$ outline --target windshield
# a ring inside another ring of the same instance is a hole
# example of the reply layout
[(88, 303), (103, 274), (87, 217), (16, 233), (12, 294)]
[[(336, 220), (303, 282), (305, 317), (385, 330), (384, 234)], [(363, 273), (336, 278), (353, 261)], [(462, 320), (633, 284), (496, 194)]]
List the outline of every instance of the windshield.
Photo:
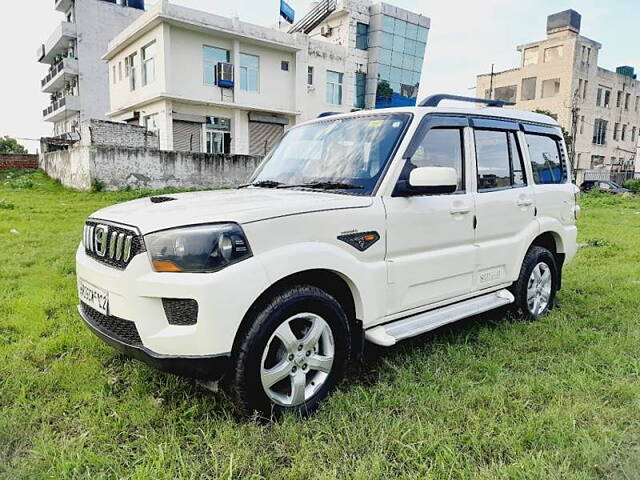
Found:
[(322, 121), (291, 129), (255, 172), (250, 184), (275, 188), (283, 188), (296, 186), (314, 188), (325, 188), (360, 195), (371, 195), (410, 118), (409, 114), (379, 114)]

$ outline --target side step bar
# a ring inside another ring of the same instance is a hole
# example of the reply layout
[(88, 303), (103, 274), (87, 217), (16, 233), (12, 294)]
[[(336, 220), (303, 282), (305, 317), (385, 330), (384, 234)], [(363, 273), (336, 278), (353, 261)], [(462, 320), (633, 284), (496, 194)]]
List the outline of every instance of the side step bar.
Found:
[(391, 322), (387, 324), (374, 327), (365, 331), (365, 338), (372, 343), (383, 346), (392, 346), (401, 340), (416, 336), (447, 324), (515, 302), (513, 294), (506, 289), (465, 300), (460, 302)]

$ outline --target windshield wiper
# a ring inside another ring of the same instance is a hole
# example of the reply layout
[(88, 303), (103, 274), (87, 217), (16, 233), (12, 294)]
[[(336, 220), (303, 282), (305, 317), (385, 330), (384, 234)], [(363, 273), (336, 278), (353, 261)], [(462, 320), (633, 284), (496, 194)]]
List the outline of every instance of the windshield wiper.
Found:
[(257, 181), (252, 183), (242, 184), (237, 187), (238, 189), (247, 187), (251, 186), (255, 187), (268, 188), (275, 188), (280, 187), (285, 185), (281, 182), (276, 181), (272, 180), (260, 180), (262, 181)]
[(360, 189), (364, 189), (364, 187), (360, 185), (353, 184), (341, 182), (329, 181), (319, 181), (315, 182), (309, 182), (300, 184), (284, 185), (279, 186), (276, 188), (292, 188), (301, 187), (330, 190), (331, 189), (341, 190)]

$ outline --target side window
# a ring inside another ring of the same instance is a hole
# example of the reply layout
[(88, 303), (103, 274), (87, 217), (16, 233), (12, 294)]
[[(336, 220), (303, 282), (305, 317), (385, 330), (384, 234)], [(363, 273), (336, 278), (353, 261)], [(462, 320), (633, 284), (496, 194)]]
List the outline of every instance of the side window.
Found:
[(458, 177), (458, 187), (456, 192), (463, 192), (465, 189), (464, 182), (463, 139), (463, 130), (458, 128), (433, 128), (428, 131), (414, 154), (409, 161), (410, 168), (425, 167), (448, 167), (453, 168), (457, 171)]
[(475, 142), (476, 146), (478, 191), (490, 190), (498, 188), (511, 187), (511, 181), (508, 133), (503, 131), (475, 130)]
[(537, 184), (555, 184), (564, 183), (566, 178), (566, 174), (560, 153), (560, 148), (556, 139), (545, 135), (527, 134), (526, 137), (532, 166), (534, 182)]
[(524, 169), (524, 165), (520, 149), (517, 141), (516, 132), (508, 132), (511, 161), (511, 167), (512, 185), (516, 187), (527, 185), (526, 174)]

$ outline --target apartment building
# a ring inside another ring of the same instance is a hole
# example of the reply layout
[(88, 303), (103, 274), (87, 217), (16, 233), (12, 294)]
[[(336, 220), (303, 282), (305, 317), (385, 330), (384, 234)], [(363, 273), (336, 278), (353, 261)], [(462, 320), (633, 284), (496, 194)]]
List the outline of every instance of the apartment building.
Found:
[(348, 53), (348, 64), (352, 69), (349, 80), (355, 85), (356, 90), (354, 106), (358, 108), (382, 108), (396, 106), (415, 106), (417, 97), (430, 25), (430, 18), (386, 3), (372, 3), (366, 0), (325, 0), (319, 3), (303, 18), (290, 29), (290, 33), (301, 32), (308, 34), (311, 38), (346, 46)]
[[(413, 55), (408, 54), (407, 67), (412, 75), (403, 77), (404, 69), (397, 67), (392, 73), (394, 81), (383, 87), (386, 104), (399, 101), (400, 92), (407, 95), (403, 101), (414, 102), (425, 50), (429, 19), (385, 4), (374, 4), (361, 0), (331, 0), (320, 3), (288, 31), (281, 31), (175, 5), (164, 0), (157, 3), (110, 42), (104, 58), (109, 65), (111, 100), (109, 119), (145, 126), (159, 133), (161, 149), (185, 151), (263, 155), (270, 150), (286, 128), (326, 112), (342, 112), (385, 105), (375, 99), (382, 67), (393, 68), (381, 59), (383, 44), (390, 47), (388, 54), (411, 48)], [(397, 27), (401, 42), (384, 30)]]
[(41, 92), (49, 94), (50, 101), (43, 111), (43, 120), (53, 123), (53, 136), (62, 136), (79, 130), (80, 123), (89, 119), (105, 119), (105, 115), (109, 108), (109, 95), (107, 66), (101, 58), (107, 48), (108, 41), (144, 12), (144, 0), (54, 0), (54, 8), (63, 14), (63, 19), (56, 27), (45, 43), (38, 48), (36, 58), (38, 62), (49, 65), (47, 73), (41, 80)]
[(640, 130), (640, 84), (631, 66), (621, 66), (612, 71), (598, 66), (598, 59), (602, 44), (580, 35), (581, 17), (576, 11), (568, 10), (547, 17), (547, 39), (518, 46), (522, 63), (516, 68), (493, 74), (485, 74), (477, 76), (477, 96), (515, 102), (517, 108), (527, 110), (542, 110), (550, 112), (570, 134), (575, 134), (574, 166), (579, 183), (590, 171), (633, 172)]

